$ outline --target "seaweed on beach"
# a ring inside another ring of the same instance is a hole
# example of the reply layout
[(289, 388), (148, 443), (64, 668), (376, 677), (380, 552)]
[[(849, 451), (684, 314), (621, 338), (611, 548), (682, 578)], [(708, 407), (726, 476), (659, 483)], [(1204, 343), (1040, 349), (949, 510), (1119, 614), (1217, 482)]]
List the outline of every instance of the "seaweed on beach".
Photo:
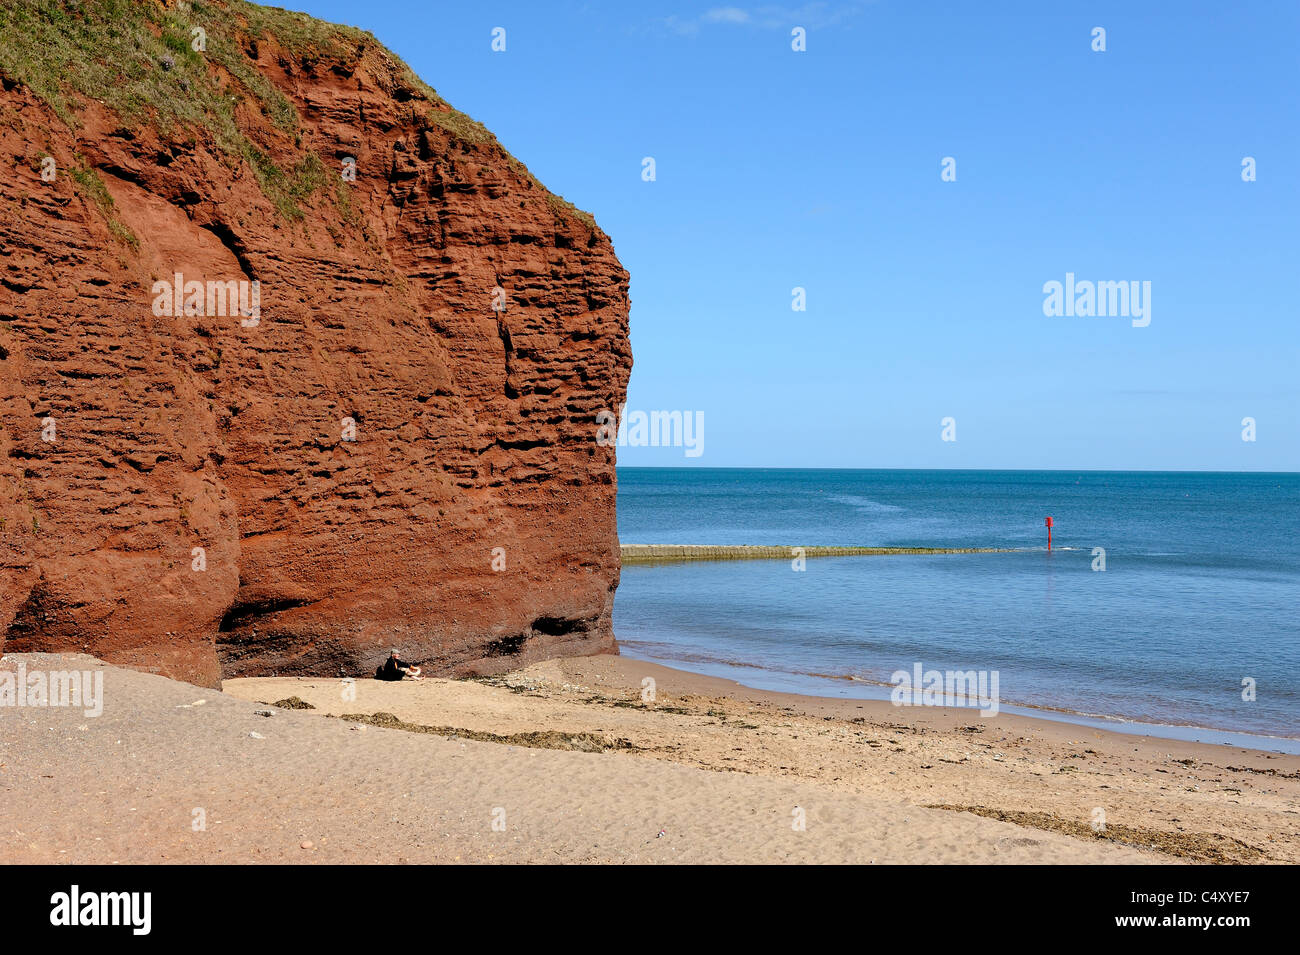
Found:
[(1272, 776), (1273, 777), (1287, 779), (1300, 779), (1300, 771), (1288, 773), (1279, 771), (1271, 767), (1261, 768), (1242, 766), (1227, 766), (1226, 769), (1232, 772), (1241, 772)]
[(463, 682), (471, 682), (486, 686), (504, 689), (517, 695), (529, 695), (539, 697), (543, 695), (539, 691), (540, 685), (530, 681), (525, 683), (509, 682), (502, 676), (493, 676), (477, 675), (464, 678)]
[(316, 707), (296, 696), (293, 696), (268, 705), (283, 709), (308, 710), (316, 709)]
[(1083, 839), (1096, 839), (1165, 853), (1173, 856), (1210, 864), (1245, 864), (1266, 861), (1264, 851), (1233, 838), (1215, 833), (1178, 833), (1109, 823), (1100, 831), (1094, 831), (1090, 825), (1049, 812), (1029, 812), (968, 805), (932, 804), (924, 808), (964, 812), (1030, 828), (1058, 832)]
[(590, 702), (601, 705), (606, 705), (614, 707), (634, 709), (649, 712), (666, 713), (680, 715), (695, 715), (696, 711), (680, 706), (664, 703), (648, 703), (638, 698), (627, 700), (598, 696), (591, 698)]
[(593, 733), (549, 730), (504, 734), (446, 726), (430, 726), (406, 722), (387, 712), (378, 712), (373, 714), (343, 714), (339, 718), (378, 727), (457, 738), (535, 748), (597, 753), (620, 750), (636, 750), (641, 749), (624, 738), (608, 739)]

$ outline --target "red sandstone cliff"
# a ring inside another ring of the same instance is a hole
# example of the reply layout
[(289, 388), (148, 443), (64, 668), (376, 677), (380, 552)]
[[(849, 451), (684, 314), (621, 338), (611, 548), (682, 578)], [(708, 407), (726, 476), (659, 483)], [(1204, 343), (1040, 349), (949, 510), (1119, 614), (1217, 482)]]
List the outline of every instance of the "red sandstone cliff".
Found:
[[(628, 279), (601, 229), (545, 190), (478, 125), (451, 110), (366, 34), (318, 26), (287, 41), (244, 3), (195, 4), (189, 20), (161, 5), (140, 4), (146, 54), (138, 62), (88, 61), (86, 76), (120, 69), (123, 83), (182, 97), (207, 84), (230, 98), (235, 134), (163, 100), (127, 115), (111, 79), (102, 97), (66, 87), (61, 101), (11, 48), (0, 57), (0, 644), (6, 651), (71, 650), (197, 682), (265, 673), (368, 674), (394, 644), (439, 672), (486, 672), (540, 656), (612, 649), (611, 609), (619, 572), (613, 449), (595, 443), (596, 413), (621, 406), (630, 369)], [(260, 320), (155, 308), (158, 285), (179, 273), (189, 282), (260, 282)], [(152, 44), (190, 33), (190, 22), (208, 23), (209, 53), (148, 56)], [(93, 0), (84, 0), (55, 37), (95, 30)], [(342, 180), (344, 157), (356, 158), (356, 182)], [(45, 156), (55, 159), (54, 181), (41, 178)]]

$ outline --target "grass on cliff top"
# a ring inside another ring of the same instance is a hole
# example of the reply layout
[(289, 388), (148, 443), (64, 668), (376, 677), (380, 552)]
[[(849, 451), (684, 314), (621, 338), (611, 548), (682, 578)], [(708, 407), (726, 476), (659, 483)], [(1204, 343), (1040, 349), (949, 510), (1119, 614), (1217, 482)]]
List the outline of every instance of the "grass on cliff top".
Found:
[[(303, 147), (299, 117), (293, 104), (254, 66), (252, 48), (270, 36), (306, 70), (322, 60), (355, 64), (366, 51), (378, 51), (390, 63), (389, 92), (398, 102), (407, 102), (428, 124), (440, 126), (464, 141), (501, 146), (483, 125), (454, 109), (368, 32), (321, 21), (306, 15), (238, 0), (194, 0), (179, 4), (162, 0), (4, 0), (0, 5), (0, 75), (26, 86), (70, 126), (77, 127), (83, 97), (103, 102), (129, 129), (154, 124), (166, 138), (193, 142), (196, 131), (205, 131), (231, 163), (243, 160), (252, 168), (263, 191), (287, 220), (302, 218), (300, 203), (325, 186), (327, 177), (319, 156)], [(291, 138), (301, 158), (283, 168), (241, 128), (236, 111), (244, 103), (258, 110), (272, 127)], [(511, 157), (512, 164), (545, 192), (544, 187)], [(591, 221), (557, 196), (553, 203)], [(194, 49), (201, 37), (207, 49)]]

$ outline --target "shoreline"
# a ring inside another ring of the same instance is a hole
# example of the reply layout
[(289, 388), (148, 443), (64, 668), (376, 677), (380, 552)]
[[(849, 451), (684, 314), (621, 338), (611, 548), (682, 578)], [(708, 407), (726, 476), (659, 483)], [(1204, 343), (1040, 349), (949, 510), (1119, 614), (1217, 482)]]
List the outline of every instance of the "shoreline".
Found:
[[(634, 648), (629, 654), (628, 641), (620, 641), (620, 653), (628, 657), (684, 672), (725, 680), (750, 689), (789, 694), (794, 696), (834, 700), (868, 700), (889, 703), (888, 691), (894, 684), (860, 677), (773, 670), (754, 664), (716, 660), (680, 661), (642, 653)], [(1300, 738), (1212, 727), (1189, 723), (1165, 723), (1115, 715), (1081, 712), (1067, 708), (1002, 700), (998, 711), (1047, 722), (1094, 728), (1122, 734), (1250, 749), (1300, 756)], [(761, 686), (746, 679), (746, 672), (751, 671), (774, 674), (773, 684), (788, 676), (807, 681), (825, 681), (828, 692), (839, 684), (871, 689), (871, 695), (855, 695), (807, 692), (802, 689), (784, 689), (776, 685)], [(946, 707), (957, 711), (964, 708)]]

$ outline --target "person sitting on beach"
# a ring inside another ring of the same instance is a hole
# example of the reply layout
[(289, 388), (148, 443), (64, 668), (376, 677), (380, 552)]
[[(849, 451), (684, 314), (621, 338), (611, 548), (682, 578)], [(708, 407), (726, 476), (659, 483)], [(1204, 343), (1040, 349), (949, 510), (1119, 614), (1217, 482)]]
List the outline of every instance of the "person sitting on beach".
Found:
[(393, 648), (388, 659), (376, 674), (377, 678), (389, 681), (399, 681), (406, 677), (415, 680), (421, 679), (421, 668), (406, 663), (400, 659), (398, 649)]

